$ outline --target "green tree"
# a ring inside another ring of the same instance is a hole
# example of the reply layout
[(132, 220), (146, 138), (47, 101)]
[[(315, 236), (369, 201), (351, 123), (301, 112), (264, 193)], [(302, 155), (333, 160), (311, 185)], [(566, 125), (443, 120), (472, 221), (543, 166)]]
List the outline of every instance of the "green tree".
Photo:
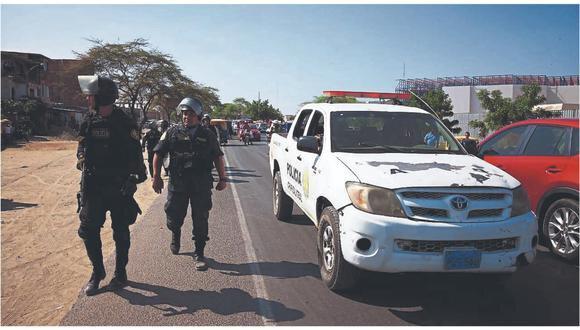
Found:
[(18, 100), (2, 100), (1, 102), (2, 116), (13, 121), (13, 126), (18, 129), (24, 131), (29, 131), (30, 133), (39, 134), (45, 133), (47, 129), (46, 124), (46, 114), (49, 108), (40, 99), (34, 98), (26, 98)]
[(541, 108), (535, 109), (533, 108), (545, 101), (545, 97), (540, 94), (541, 88), (536, 84), (526, 85), (522, 87), (522, 94), (514, 99), (503, 97), (501, 91), (497, 90), (490, 92), (485, 89), (478, 91), (477, 95), (483, 108), (487, 110), (483, 120), (473, 120), (469, 122), (469, 126), (480, 130), (480, 136), (486, 136), (490, 131), (494, 131), (506, 125), (519, 121), (534, 118), (550, 118), (558, 115)]
[[(358, 103), (358, 101), (356, 98), (348, 96), (335, 96), (333, 97), (332, 98), (332, 103)], [(307, 104), (310, 103), (326, 103), (329, 101), (329, 97), (324, 95), (319, 95), (321, 96), (314, 96), (312, 101), (307, 101), (302, 103), (301, 105)]]
[[(441, 89), (435, 89), (427, 92), (422, 98), (435, 112), (444, 124), (452, 133), (457, 134), (461, 132), (461, 127), (454, 127), (460, 122), (457, 120), (451, 120), (448, 118), (453, 116), (453, 106), (448, 94)], [(430, 112), (429, 108), (415, 96), (413, 95), (407, 105), (423, 109)]]
[(107, 43), (100, 40), (90, 39), (93, 45), (86, 53), (74, 52), (82, 62), (95, 68), (95, 74), (103, 74), (108, 76), (118, 83), (120, 94), (118, 102), (129, 108), (131, 115), (136, 118), (135, 110), (140, 109), (144, 122), (148, 111), (158, 105), (167, 111), (170, 118), (174, 100), (188, 96), (198, 96), (209, 110), (215, 103), (219, 104), (219, 98), (215, 88), (205, 86), (184, 76), (180, 68), (171, 56), (151, 48), (149, 43), (144, 39), (139, 38), (125, 43)]

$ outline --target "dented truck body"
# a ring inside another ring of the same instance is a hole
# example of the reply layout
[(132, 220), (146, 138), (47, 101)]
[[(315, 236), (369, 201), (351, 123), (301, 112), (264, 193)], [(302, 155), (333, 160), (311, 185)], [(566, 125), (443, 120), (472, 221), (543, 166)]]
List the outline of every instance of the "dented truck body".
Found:
[[(270, 164), (274, 180), (274, 210), (278, 218), (283, 220), (289, 204), (297, 205), (319, 228), (318, 242), (322, 278), (331, 289), (340, 288), (342, 271), (352, 266), (366, 270), (386, 272), (452, 272), (511, 273), (534, 260), (537, 241), (537, 222), (527, 203), (527, 197), (519, 182), (508, 174), (476, 157), (467, 154), (450, 133), (434, 116), (420, 109), (400, 106), (376, 104), (307, 104), (300, 110), (287, 136), (273, 135), (270, 144)], [(318, 149), (311, 148), (312, 141), (319, 141)]]

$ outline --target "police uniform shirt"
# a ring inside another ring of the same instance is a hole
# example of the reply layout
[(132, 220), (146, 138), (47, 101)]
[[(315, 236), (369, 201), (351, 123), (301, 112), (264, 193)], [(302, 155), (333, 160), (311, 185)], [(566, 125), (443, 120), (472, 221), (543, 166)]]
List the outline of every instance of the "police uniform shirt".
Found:
[[(158, 144), (154, 149), (160, 159), (163, 159), (168, 152), (172, 158), (175, 151), (176, 144), (187, 137), (188, 142), (193, 145), (194, 142), (202, 145), (208, 158), (211, 163), (207, 168), (203, 169), (189, 170), (189, 164), (185, 164), (181, 162), (176, 163), (176, 159), (170, 158), (170, 175), (168, 189), (172, 191), (184, 191), (188, 190), (199, 191), (205, 190), (213, 188), (213, 178), (211, 172), (213, 166), (213, 162), (216, 158), (224, 155), (214, 133), (200, 125), (192, 127), (186, 127), (182, 124), (170, 128), (162, 135)], [(194, 168), (199, 164), (192, 164)]]

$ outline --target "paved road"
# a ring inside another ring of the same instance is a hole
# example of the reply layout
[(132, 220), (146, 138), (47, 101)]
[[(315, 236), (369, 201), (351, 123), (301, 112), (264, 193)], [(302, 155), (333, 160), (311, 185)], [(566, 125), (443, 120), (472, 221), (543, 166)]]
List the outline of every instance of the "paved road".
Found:
[[(165, 193), (157, 199), (142, 221), (132, 229), (133, 240), (128, 271), (132, 285), (118, 292), (106, 292), (93, 297), (85, 297), (81, 294), (70, 312), (63, 321), (64, 325), (385, 325), (579, 325), (579, 296), (578, 265), (563, 262), (541, 247), (535, 263), (518, 273), (504, 285), (488, 283), (476, 277), (429, 274), (367, 274), (357, 291), (347, 294), (336, 294), (326, 289), (320, 280), (315, 244), (316, 227), (296, 208), (292, 220), (287, 223), (276, 221), (272, 213), (271, 180), (268, 164), (268, 147), (263, 141), (247, 147), (231, 140), (225, 148), (231, 189), (214, 193), (214, 207), (210, 216), (210, 240), (207, 252), (210, 268), (206, 273), (193, 270), (192, 245), (186, 234), (191, 230), (191, 221), (186, 221), (182, 241), (182, 254), (174, 257), (169, 250), (170, 233), (166, 230), (163, 209)], [(114, 263), (112, 256), (106, 266), (112, 271)]]

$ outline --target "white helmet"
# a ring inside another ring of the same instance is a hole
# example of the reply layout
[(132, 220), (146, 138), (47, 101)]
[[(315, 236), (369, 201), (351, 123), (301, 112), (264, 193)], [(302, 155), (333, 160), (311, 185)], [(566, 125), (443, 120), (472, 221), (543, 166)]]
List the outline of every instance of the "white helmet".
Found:
[(194, 111), (197, 116), (201, 117), (203, 113), (203, 107), (201, 101), (195, 98), (191, 97), (185, 97), (179, 104), (176, 109), (177, 115), (181, 115), (182, 110), (183, 111)]

